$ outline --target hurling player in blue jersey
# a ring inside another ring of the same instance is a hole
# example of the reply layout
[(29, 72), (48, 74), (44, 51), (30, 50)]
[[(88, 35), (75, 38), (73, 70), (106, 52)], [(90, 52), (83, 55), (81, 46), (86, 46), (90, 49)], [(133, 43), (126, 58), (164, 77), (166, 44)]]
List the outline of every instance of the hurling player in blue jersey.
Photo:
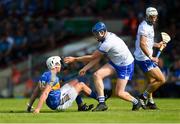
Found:
[(82, 91), (86, 93), (87, 95), (88, 96), (95, 99), (97, 98), (97, 95), (87, 86), (82, 82), (80, 82), (77, 80), (73, 80), (66, 84), (60, 88), (59, 78), (55, 75), (61, 70), (61, 58), (58, 56), (52, 56), (47, 59), (46, 63), (49, 70), (49, 71), (43, 73), (39, 80), (38, 84), (33, 93), (28, 104), (27, 111), (30, 112), (32, 108), (32, 106), (39, 93), (41, 93), (38, 104), (34, 111), (34, 113), (39, 113), (41, 108), (42, 108), (44, 102), (46, 102), (47, 105), (50, 109), (55, 110), (64, 110), (71, 106), (73, 102), (75, 99), (78, 105), (78, 110), (81, 111), (87, 111), (92, 109), (93, 107), (93, 105), (92, 104), (88, 106), (85, 104), (83, 104), (82, 100), (78, 94)]

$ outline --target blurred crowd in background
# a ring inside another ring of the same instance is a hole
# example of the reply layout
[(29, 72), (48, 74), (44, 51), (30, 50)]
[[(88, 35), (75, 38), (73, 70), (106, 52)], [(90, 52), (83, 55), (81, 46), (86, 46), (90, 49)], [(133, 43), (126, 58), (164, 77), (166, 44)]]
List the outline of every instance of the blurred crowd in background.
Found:
[[(82, 39), (82, 37), (86, 37), (91, 35), (91, 29), (89, 29), (89, 32), (85, 32), (80, 35), (75, 34), (69, 27), (64, 25), (64, 19), (75, 18), (95, 18), (95, 20), (106, 20), (117, 19), (122, 20), (123, 24), (123, 28), (117, 32), (113, 32), (121, 36), (126, 35), (132, 37), (132, 42), (129, 46), (133, 53), (134, 48), (135, 38), (138, 24), (144, 19), (145, 9), (150, 6), (156, 7), (159, 13), (158, 18), (158, 24), (155, 26), (157, 35), (162, 31), (166, 32), (170, 35), (172, 40), (168, 45), (163, 54), (159, 62), (159, 65), (162, 70), (167, 78), (169, 84), (173, 82), (174, 85), (166, 85), (166, 87), (159, 90), (157, 96), (160, 94), (160, 96), (168, 96), (164, 93), (171, 92), (170, 96), (175, 96), (180, 97), (180, 80), (180, 48), (179, 50), (180, 43), (180, 14), (178, 14), (180, 6), (180, 1), (176, 0), (146, 0), (146, 2), (143, 0), (0, 0), (0, 68), (4, 69), (5, 68), (11, 65), (27, 59), (29, 54), (38, 54), (49, 51), (69, 43), (73, 39)], [(64, 78), (71, 78), (76, 76), (78, 71), (83, 65), (81, 64), (70, 65), (69, 70), (64, 70), (65, 75)], [(141, 82), (143, 78), (143, 74), (136, 72), (134, 78), (133, 83), (128, 83), (139, 90), (137, 84), (141, 85)], [(20, 72), (14, 68), (14, 72), (15, 82), (20, 76)], [(26, 87), (33, 87), (32, 82), (28, 83), (29, 79)], [(89, 78), (93, 71), (88, 73), (89, 75), (86, 80), (91, 81)], [(37, 80), (37, 79), (37, 75), (32, 78)], [(109, 82), (113, 81), (113, 79), (110, 79)], [(156, 36), (158, 41), (159, 36)], [(132, 86), (131, 85), (129, 89), (130, 91)], [(109, 87), (113, 86), (107, 85)], [(86, 49), (84, 52), (86, 53)], [(26, 95), (28, 96), (28, 92)]]

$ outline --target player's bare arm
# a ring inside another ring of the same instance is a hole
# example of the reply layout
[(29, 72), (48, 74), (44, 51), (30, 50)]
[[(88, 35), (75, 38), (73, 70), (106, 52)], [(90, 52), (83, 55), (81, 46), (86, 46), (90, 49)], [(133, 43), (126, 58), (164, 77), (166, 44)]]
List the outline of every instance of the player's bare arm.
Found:
[(43, 103), (45, 102), (48, 96), (48, 95), (52, 88), (50, 85), (46, 85), (43, 91), (42, 92), (42, 93), (38, 102), (38, 104), (34, 111), (34, 113), (39, 113), (41, 108), (42, 108)]
[(103, 52), (102, 54), (101, 52), (97, 50), (92, 53), (94, 54), (88, 55), (87, 55), (79, 57), (65, 57), (64, 60), (65, 63), (79, 62), (84, 62), (88, 61), (88, 62), (95, 59), (100, 58), (103, 56)]
[(153, 47), (158, 48), (160, 48), (162, 45), (164, 49), (166, 46), (166, 44), (162, 41), (158, 43), (156, 41), (153, 46)]
[(144, 54), (149, 57), (150, 55), (150, 53), (147, 48), (148, 47), (147, 44), (147, 40), (146, 36), (141, 35), (140, 38), (140, 46)]
[(100, 60), (100, 58), (96, 58), (98, 59), (95, 59), (91, 61), (86, 65), (79, 71), (79, 75), (81, 76), (85, 75), (87, 70), (88, 70), (98, 63)]
[(38, 96), (38, 95), (40, 91), (39, 86), (37, 85), (33, 92), (33, 94), (31, 96), (29, 103), (27, 105), (27, 112), (31, 112), (32, 111), (32, 107), (34, 102)]
[(147, 48), (147, 40), (146, 36), (141, 35), (140, 38), (140, 46), (144, 54), (153, 61), (157, 63), (158, 61), (158, 59), (154, 57), (153, 58)]

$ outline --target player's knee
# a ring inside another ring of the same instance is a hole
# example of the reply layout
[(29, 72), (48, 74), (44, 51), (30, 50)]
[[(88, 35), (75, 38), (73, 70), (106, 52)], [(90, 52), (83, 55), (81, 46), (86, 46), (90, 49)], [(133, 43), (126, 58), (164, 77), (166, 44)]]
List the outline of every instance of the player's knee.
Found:
[(82, 82), (80, 82), (78, 83), (79, 87), (83, 88), (85, 84)]
[(161, 82), (162, 85), (165, 84), (166, 81), (165, 77), (162, 77)]
[(93, 75), (93, 76), (95, 79), (100, 78), (101, 78), (100, 74), (98, 72), (94, 72)]
[(120, 92), (115, 92), (115, 95), (119, 97), (123, 97), (124, 96), (124, 92), (122, 91), (118, 91)]
[(166, 81), (164, 76), (162, 77), (161, 77), (158, 79), (161, 85), (163, 85)]

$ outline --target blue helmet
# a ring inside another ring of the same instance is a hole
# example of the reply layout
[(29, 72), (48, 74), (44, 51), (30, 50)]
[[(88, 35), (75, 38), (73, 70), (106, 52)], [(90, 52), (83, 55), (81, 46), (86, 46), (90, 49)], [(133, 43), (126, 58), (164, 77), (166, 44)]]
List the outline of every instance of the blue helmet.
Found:
[(107, 30), (106, 26), (103, 22), (99, 22), (97, 23), (93, 26), (92, 31), (93, 33), (101, 31), (106, 31)]

